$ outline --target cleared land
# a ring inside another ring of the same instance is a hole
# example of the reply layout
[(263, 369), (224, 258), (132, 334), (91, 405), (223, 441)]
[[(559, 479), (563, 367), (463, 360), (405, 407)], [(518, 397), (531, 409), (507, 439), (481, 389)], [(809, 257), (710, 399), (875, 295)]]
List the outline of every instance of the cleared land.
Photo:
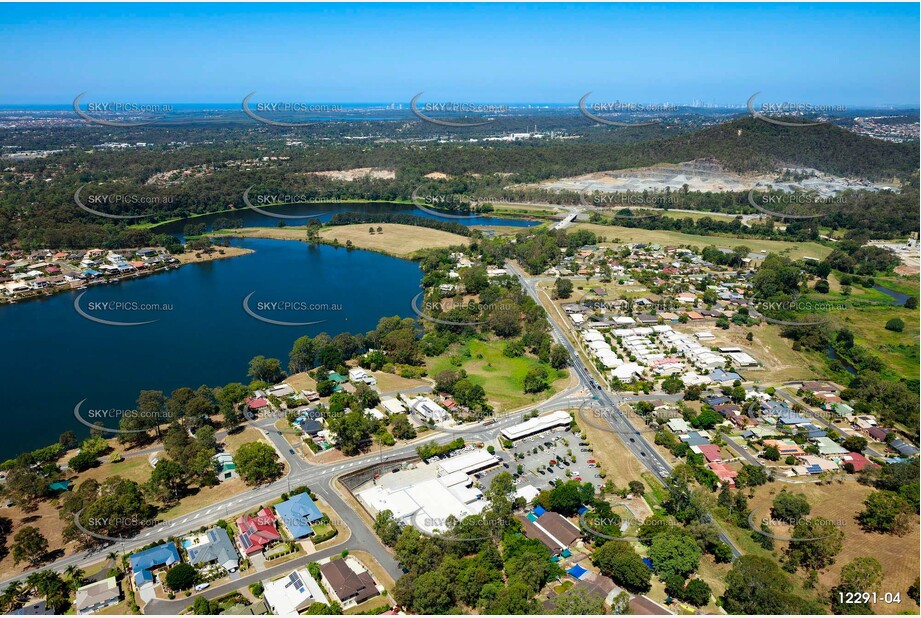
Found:
[[(428, 248), (439, 248), (469, 244), (469, 238), (455, 234), (430, 228), (397, 224), (356, 224), (321, 228), (319, 235), (321, 239), (329, 244), (337, 240), (343, 247), (350, 241), (355, 248), (371, 250), (399, 257), (410, 257), (418, 251)], [(307, 241), (307, 228), (303, 226), (282, 228), (245, 228), (234, 230), (221, 230), (217, 235), (229, 235), (243, 237)], [(375, 230), (374, 235), (368, 232), (372, 226)], [(380, 226), (382, 233), (375, 232)]]
[(382, 233), (368, 234), (370, 225), (356, 224), (354, 225), (336, 226), (325, 228), (320, 232), (320, 237), (329, 242), (337, 239), (343, 246), (350, 240), (355, 247), (382, 252), (401, 257), (408, 257), (423, 249), (438, 248), (469, 244), (469, 238), (435, 229), (395, 224), (376, 224), (372, 227), (382, 229)]
[(253, 253), (252, 249), (237, 247), (222, 247), (210, 253), (206, 252), (201, 252), (189, 251), (175, 256), (182, 264), (203, 262), (234, 257)]
[(712, 245), (718, 247), (731, 249), (743, 245), (756, 252), (761, 251), (777, 253), (795, 260), (807, 256), (821, 259), (830, 254), (832, 249), (813, 242), (799, 243), (757, 239), (720, 236), (700, 236), (665, 230), (650, 230), (585, 223), (580, 223), (568, 228), (572, 230), (588, 230), (603, 238), (607, 244), (643, 243), (656, 243), (664, 245), (687, 245), (701, 248)]

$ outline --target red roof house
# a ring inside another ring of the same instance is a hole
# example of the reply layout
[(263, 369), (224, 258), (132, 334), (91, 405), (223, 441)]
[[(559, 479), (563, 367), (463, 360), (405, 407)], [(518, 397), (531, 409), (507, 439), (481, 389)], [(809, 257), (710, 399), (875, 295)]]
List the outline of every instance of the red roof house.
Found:
[(860, 453), (853, 452), (842, 457), (841, 464), (843, 466), (849, 462), (853, 467), (854, 472), (859, 472), (868, 466), (873, 467), (877, 467), (877, 464), (870, 461)]
[(264, 398), (251, 398), (246, 401), (246, 406), (251, 410), (258, 410), (269, 406), (268, 401)]
[(706, 459), (709, 462), (719, 462), (722, 460), (720, 450), (717, 445), (709, 444), (704, 445), (700, 445), (696, 447)]
[(718, 462), (712, 462), (707, 465), (721, 481), (728, 484), (731, 488), (735, 486), (734, 478), (738, 475), (737, 471), (732, 469), (726, 464)]
[(280, 540), (281, 536), (278, 531), (275, 524), (275, 517), (269, 508), (263, 508), (253, 517), (244, 515), (237, 519), (236, 523), (239, 533), (238, 537), (241, 549), (245, 555), (250, 555), (261, 552), (269, 545), (275, 541)]

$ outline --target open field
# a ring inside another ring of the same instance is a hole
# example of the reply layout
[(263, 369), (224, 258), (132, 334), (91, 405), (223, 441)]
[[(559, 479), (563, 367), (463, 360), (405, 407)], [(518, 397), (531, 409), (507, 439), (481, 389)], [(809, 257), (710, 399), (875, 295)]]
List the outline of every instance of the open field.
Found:
[[(42, 500), (35, 511), (28, 513), (24, 513), (17, 507), (0, 508), (0, 516), (6, 517), (12, 520), (12, 532), (7, 541), (7, 547), (12, 544), (12, 534), (26, 526), (36, 527), (49, 542), (49, 548), (57, 548), (63, 545), (62, 533), (66, 522), (60, 518), (57, 508), (57, 500)], [(29, 566), (22, 562), (15, 566), (11, 551), (0, 560), (0, 577), (6, 577), (18, 574)], [(67, 553), (72, 553), (74, 544), (67, 547)]]
[[(919, 575), (919, 556), (916, 549), (921, 541), (917, 519), (913, 522), (911, 531), (903, 537), (863, 531), (855, 518), (863, 509), (863, 502), (873, 489), (849, 479), (842, 483), (823, 485), (811, 483), (793, 485), (773, 483), (757, 488), (755, 498), (749, 502), (757, 520), (770, 517), (770, 505), (777, 493), (785, 487), (792, 492), (804, 494), (813, 508), (808, 516), (826, 518), (833, 521), (841, 521), (841, 528), (845, 536), (843, 548), (832, 566), (818, 574), (820, 587), (824, 592), (836, 584), (842, 567), (854, 559), (860, 557), (874, 557), (882, 564), (884, 579), (877, 592), (901, 592), (902, 603), (898, 605), (885, 605), (880, 602), (873, 607), (877, 613), (892, 614), (907, 611), (917, 614), (918, 606), (906, 596), (907, 589)], [(777, 542), (774, 549), (779, 553), (785, 543)], [(779, 529), (778, 534), (786, 534)]]
[(226, 452), (233, 453), (244, 443), (261, 441), (268, 443), (259, 430), (251, 427), (247, 427), (242, 431), (227, 435), (223, 441)]
[[(921, 333), (918, 311), (905, 308), (896, 304), (889, 295), (874, 289), (851, 285), (850, 295), (842, 294), (840, 280), (836, 275), (829, 278), (831, 290), (828, 294), (811, 293), (802, 299), (817, 303), (828, 303), (845, 308), (826, 311), (824, 315), (828, 317), (835, 328), (847, 328), (854, 333), (856, 344), (873, 352), (891, 369), (900, 376), (915, 378), (919, 377), (919, 337)], [(875, 278), (877, 284), (901, 293), (918, 296), (918, 281), (905, 277)], [(902, 332), (887, 331), (884, 326), (891, 318), (900, 318), (906, 326)]]
[(284, 382), (297, 391), (306, 390), (315, 390), (316, 386), (316, 381), (305, 372), (294, 374), (285, 379)]
[[(558, 391), (569, 379), (568, 372), (555, 370), (546, 365), (551, 377), (551, 388), (541, 393), (525, 394), (523, 390), (524, 377), (530, 368), (541, 364), (536, 358), (528, 357), (508, 358), (503, 353), (505, 342), (499, 340), (489, 341), (472, 340), (469, 345), (469, 357), (455, 345), (444, 354), (427, 360), (428, 374), (433, 377), (443, 370), (463, 369), (467, 371), (470, 381), (483, 387), (487, 394), (489, 403), (499, 412), (516, 409), (547, 398), (554, 392)], [(462, 361), (459, 367), (451, 363), (454, 356)]]
[(320, 237), (329, 243), (336, 239), (343, 245), (350, 240), (355, 247), (377, 251), (401, 257), (409, 257), (421, 249), (446, 247), (469, 244), (470, 238), (439, 230), (414, 226), (394, 224), (374, 224), (375, 231), (380, 226), (382, 233), (369, 234), (368, 230), (372, 225), (356, 224), (352, 225), (326, 227), (321, 230)]
[(369, 372), (377, 381), (377, 385), (378, 389), (381, 393), (398, 392), (416, 388), (430, 386), (431, 383), (421, 380), (405, 378), (395, 374), (387, 373), (381, 371)]
[(248, 254), (253, 253), (252, 249), (240, 247), (221, 247), (212, 253), (189, 251), (175, 256), (181, 264), (204, 262), (235, 257)]
[[(397, 224), (356, 224), (327, 227), (320, 229), (320, 237), (324, 242), (331, 243), (337, 240), (343, 247), (350, 241), (355, 248), (371, 250), (399, 257), (410, 257), (421, 249), (446, 247), (469, 244), (470, 238), (451, 233), (429, 228)], [(301, 225), (281, 228), (244, 228), (233, 230), (222, 230), (216, 235), (229, 235), (237, 237), (262, 238), (307, 241), (306, 228)], [(382, 228), (382, 233), (368, 234), (369, 227)]]
[[(821, 367), (812, 368), (808, 354), (792, 350), (792, 340), (780, 337), (781, 326), (765, 323), (750, 328), (731, 324), (728, 330), (715, 328), (712, 320), (702, 324), (687, 324), (674, 326), (675, 330), (685, 333), (694, 333), (708, 330), (716, 338), (707, 342), (708, 347), (735, 346), (739, 347), (752, 356), (761, 364), (761, 368), (742, 368), (738, 370), (744, 378), (759, 384), (777, 383), (789, 380), (815, 378), (821, 371)], [(753, 335), (753, 341), (747, 341), (745, 337), (750, 331)]]
[(799, 243), (748, 238), (742, 238), (719, 236), (699, 236), (664, 230), (650, 230), (584, 223), (579, 223), (568, 229), (575, 230), (588, 230), (605, 239), (605, 243), (656, 243), (664, 245), (688, 245), (702, 248), (710, 245), (730, 249), (743, 245), (754, 251), (774, 252), (796, 260), (808, 256), (822, 259), (830, 253), (832, 249), (813, 242)]

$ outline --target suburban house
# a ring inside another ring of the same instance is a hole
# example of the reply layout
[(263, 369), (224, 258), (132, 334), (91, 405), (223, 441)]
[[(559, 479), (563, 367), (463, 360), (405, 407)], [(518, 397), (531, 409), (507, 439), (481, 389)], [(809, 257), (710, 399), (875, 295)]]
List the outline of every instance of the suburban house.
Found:
[(190, 565), (197, 566), (212, 564), (219, 566), (229, 573), (235, 572), (239, 566), (239, 557), (227, 532), (222, 527), (215, 527), (200, 535), (187, 539), (188, 544), (182, 543), (188, 554)]
[(319, 584), (315, 581), (306, 568), (302, 568), (294, 571), (284, 577), (266, 584), (264, 588), (264, 600), (273, 614), (281, 616), (296, 616), (315, 602), (327, 604), (327, 600)]
[(322, 576), (326, 583), (343, 607), (359, 604), (380, 594), (373, 578), (368, 571), (357, 572), (348, 564), (348, 558), (343, 559), (335, 559), (320, 566)]
[(155, 580), (154, 571), (161, 568), (170, 568), (181, 561), (177, 547), (172, 541), (128, 556), (134, 582), (139, 589), (154, 584)]
[(262, 508), (255, 516), (243, 515), (235, 521), (238, 531), (238, 542), (243, 553), (247, 556), (262, 552), (266, 547), (281, 539), (281, 536), (276, 528), (274, 516), (269, 508)]
[(721, 482), (726, 484), (730, 487), (734, 487), (735, 483), (734, 478), (738, 475), (737, 471), (730, 468), (727, 464), (720, 462), (711, 462), (707, 465), (713, 473), (718, 477)]
[(296, 540), (313, 534), (312, 524), (322, 519), (323, 515), (309, 495), (305, 492), (296, 495), (285, 501), (276, 505), (275, 510), (284, 525)]
[(76, 592), (75, 605), (78, 614), (84, 615), (94, 613), (105, 608), (119, 603), (121, 599), (121, 592), (115, 576), (103, 580), (80, 587)]
[(53, 608), (49, 607), (44, 599), (40, 599), (31, 603), (29, 603), (20, 608), (11, 611), (9, 615), (55, 615)]

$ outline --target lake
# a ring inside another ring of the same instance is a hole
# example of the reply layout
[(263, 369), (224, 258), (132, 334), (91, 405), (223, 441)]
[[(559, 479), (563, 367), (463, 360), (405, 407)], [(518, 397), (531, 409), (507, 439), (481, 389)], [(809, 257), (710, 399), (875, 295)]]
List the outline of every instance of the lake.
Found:
[(468, 226), (493, 226), (530, 227), (539, 225), (541, 221), (484, 216), (459, 219), (438, 216), (419, 209), (410, 204), (386, 203), (382, 202), (356, 203), (345, 202), (298, 204), (264, 208), (253, 202), (257, 206), (270, 213), (291, 216), (304, 214), (304, 218), (282, 219), (268, 216), (247, 208), (227, 213), (204, 215), (162, 224), (154, 228), (158, 232), (173, 234), (181, 237), (186, 225), (204, 223), (210, 231), (215, 220), (221, 218), (230, 218), (242, 220), (244, 227), (277, 227), (280, 221), (284, 221), (286, 225), (294, 226), (305, 225), (313, 218), (326, 224), (336, 213), (347, 212), (357, 212), (375, 214), (404, 214), (445, 221), (461, 223)]
[[(83, 292), (62, 293), (45, 299), (0, 306), (0, 349), (4, 349), (5, 430), (0, 433), (0, 459), (55, 442), (63, 431), (70, 429), (85, 437), (89, 430), (74, 419), (74, 405), (85, 399), (84, 410), (134, 410), (140, 389), (162, 390), (167, 394), (177, 387), (217, 386), (236, 381), (247, 383), (248, 360), (257, 355), (279, 358), (286, 370), (290, 348), (298, 336), (373, 330), (382, 316), (413, 316), (410, 303), (420, 289), (421, 271), (416, 263), (366, 251), (288, 241), (238, 238), (231, 244), (256, 250), (248, 255), (186, 266), (171, 271), (118, 284), (93, 286)], [(79, 295), (79, 309), (90, 317), (111, 322), (155, 322), (138, 326), (109, 326), (81, 316), (73, 305)], [(244, 311), (243, 300), (251, 294), (247, 306), (255, 314), (278, 323), (323, 322), (305, 326), (285, 326), (262, 321)], [(113, 428), (118, 422), (93, 421)]]

